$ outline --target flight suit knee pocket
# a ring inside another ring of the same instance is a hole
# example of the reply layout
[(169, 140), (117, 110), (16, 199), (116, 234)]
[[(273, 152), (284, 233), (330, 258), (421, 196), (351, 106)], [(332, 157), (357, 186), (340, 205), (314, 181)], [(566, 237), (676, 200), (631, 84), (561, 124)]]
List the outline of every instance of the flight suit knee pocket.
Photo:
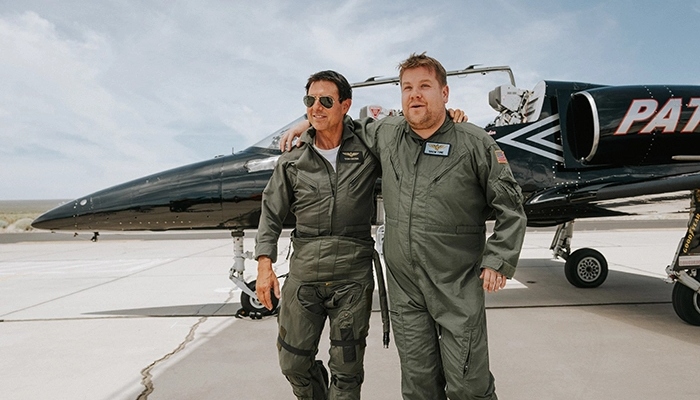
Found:
[(347, 328), (340, 328), (340, 340), (331, 340), (331, 346), (334, 346), (342, 348), (343, 362), (346, 363), (351, 363), (357, 361), (357, 355), (356, 346), (360, 345), (365, 346), (365, 340), (363, 339), (359, 340), (355, 338), (354, 332), (352, 327)]
[(336, 324), (337, 328), (332, 330), (333, 333), (330, 342), (331, 346), (336, 348), (342, 355), (342, 360), (344, 364), (353, 363), (357, 362), (360, 358), (358, 351), (366, 346), (366, 339), (364, 334), (367, 330), (365, 326), (366, 322), (361, 318), (355, 318), (354, 314), (351, 310), (345, 309), (339, 315)]
[(358, 283), (353, 283), (345, 287), (347, 291), (342, 301), (343, 308), (337, 315), (332, 324), (333, 326), (331, 340), (331, 346), (335, 347), (338, 355), (342, 360), (343, 364), (347, 364), (361, 362), (363, 358), (369, 326), (369, 318), (371, 311), (371, 283), (362, 284)]

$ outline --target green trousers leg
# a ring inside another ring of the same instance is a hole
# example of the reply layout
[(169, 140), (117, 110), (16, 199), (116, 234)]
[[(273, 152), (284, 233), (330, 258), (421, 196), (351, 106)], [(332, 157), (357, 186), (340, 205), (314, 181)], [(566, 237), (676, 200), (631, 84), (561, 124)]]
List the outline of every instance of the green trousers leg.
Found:
[(488, 348), (485, 317), (480, 319), (484, 324), (475, 327), (459, 329), (453, 327), (464, 317), (443, 312), (436, 320), (430, 313), (431, 306), (417, 283), (420, 279), (404, 279), (405, 275), (397, 274), (389, 267), (387, 279), (391, 304), (390, 308), (395, 341), (401, 361), (402, 393), (404, 400), (415, 400), (432, 399), (439, 400), (496, 399), (494, 379), (489, 369)]
[[(365, 349), (365, 340), (368, 333), (373, 281), (362, 282), (310, 283), (303, 284), (288, 278), (283, 286), (279, 319), (278, 355), (282, 371), (292, 386), (294, 394), (299, 399), (312, 399), (351, 400), (360, 399), (360, 391), (364, 376), (363, 361)], [(330, 387), (324, 382), (322, 367), (315, 359), (321, 334), (325, 324), (326, 316), (329, 320), (331, 340), (329, 366), (331, 374)]]

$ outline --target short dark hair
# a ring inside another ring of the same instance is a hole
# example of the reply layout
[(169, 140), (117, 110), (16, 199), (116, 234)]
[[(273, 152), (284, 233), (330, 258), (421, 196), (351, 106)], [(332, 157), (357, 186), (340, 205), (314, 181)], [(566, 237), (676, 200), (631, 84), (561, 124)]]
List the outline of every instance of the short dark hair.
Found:
[(432, 71), (435, 75), (439, 83), (443, 86), (447, 86), (447, 74), (445, 69), (440, 62), (433, 58), (426, 55), (426, 51), (420, 54), (413, 53), (405, 60), (399, 64), (399, 77), (401, 80), (404, 70), (424, 67)]
[(344, 76), (332, 70), (327, 70), (325, 71), (321, 71), (311, 75), (308, 80), (305, 88), (307, 94), (312, 83), (319, 81), (328, 81), (334, 83), (338, 90), (339, 97), (338, 101), (341, 102), (348, 99), (352, 99), (352, 88)]

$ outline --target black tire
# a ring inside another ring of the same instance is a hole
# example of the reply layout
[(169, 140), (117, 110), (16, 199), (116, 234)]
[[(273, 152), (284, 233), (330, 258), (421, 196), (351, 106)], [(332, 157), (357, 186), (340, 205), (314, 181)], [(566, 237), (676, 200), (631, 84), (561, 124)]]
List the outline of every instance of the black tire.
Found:
[[(250, 296), (247, 293), (243, 292), (240, 297), (241, 307), (250, 314), (255, 315), (264, 316), (268, 316), (274, 314), (278, 306), (279, 300), (275, 297), (273, 291), (271, 297), (273, 305), (273, 310), (270, 310), (263, 306), (257, 299)], [(256, 288), (256, 280), (247, 283), (248, 288), (255, 292)]]
[[(696, 326), (700, 326), (700, 295), (681, 283), (676, 281), (672, 293), (672, 302), (674, 310), (681, 319), (689, 324)], [(695, 277), (695, 279), (700, 281), (699, 277)]]
[(568, 281), (574, 286), (580, 288), (594, 288), (599, 286), (606, 280), (608, 273), (608, 265), (604, 256), (596, 250), (588, 248), (583, 248), (575, 251), (568, 256), (565, 265), (565, 274)]

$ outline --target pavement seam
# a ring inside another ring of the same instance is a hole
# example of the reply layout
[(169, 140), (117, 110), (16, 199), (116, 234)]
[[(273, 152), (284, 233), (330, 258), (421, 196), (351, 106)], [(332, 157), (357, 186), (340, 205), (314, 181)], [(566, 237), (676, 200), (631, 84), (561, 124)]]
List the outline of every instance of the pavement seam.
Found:
[[(4, 317), (23, 311), (65, 298), (109, 284), (146, 272), (156, 268), (158, 268), (173, 262), (177, 260), (177, 258), (170, 258), (162, 260), (163, 261), (145, 269), (135, 271), (132, 273), (109, 280), (60, 296), (50, 299), (19, 309), (11, 311), (1, 315), (0, 317)], [(179, 258), (188, 258), (200, 255), (212, 250), (212, 248), (194, 252)], [(224, 245), (213, 247), (216, 248), (224, 247)]]
[(141, 270), (96, 284), (50, 299), (3, 314), (0, 317), (4, 317), (23, 311), (46, 304), (84, 292), (103, 286), (116, 282), (153, 269), (161, 267), (172, 262), (176, 259), (166, 259), (166, 260), (151, 267)]

